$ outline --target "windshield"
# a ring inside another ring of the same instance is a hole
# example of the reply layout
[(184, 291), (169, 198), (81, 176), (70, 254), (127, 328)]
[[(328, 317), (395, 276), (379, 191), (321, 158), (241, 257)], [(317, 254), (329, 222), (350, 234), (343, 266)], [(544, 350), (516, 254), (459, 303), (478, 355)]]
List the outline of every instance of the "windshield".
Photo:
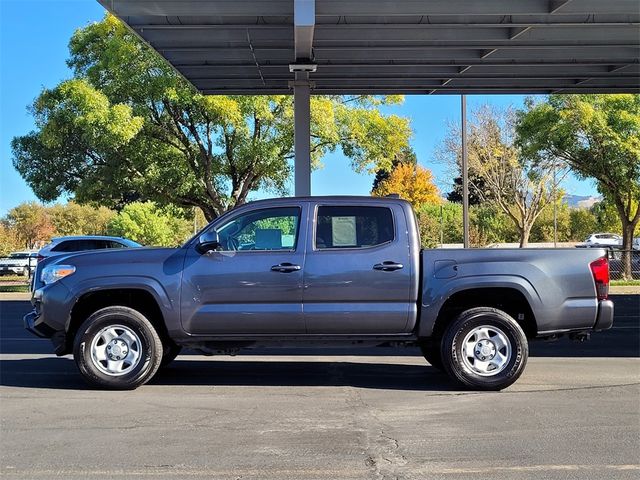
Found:
[(29, 254), (25, 253), (12, 253), (11, 255), (10, 253), (10, 258), (15, 259), (27, 259), (29, 258)]

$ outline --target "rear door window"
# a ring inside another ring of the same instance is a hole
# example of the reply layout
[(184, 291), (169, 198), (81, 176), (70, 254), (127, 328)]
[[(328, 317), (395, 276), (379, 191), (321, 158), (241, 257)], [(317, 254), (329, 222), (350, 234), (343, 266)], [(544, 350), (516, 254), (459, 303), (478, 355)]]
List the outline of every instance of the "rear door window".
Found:
[(383, 207), (357, 206), (319, 206), (317, 213), (315, 244), (316, 249), (367, 248), (388, 243), (394, 240), (394, 225), (392, 212), (389, 208)]

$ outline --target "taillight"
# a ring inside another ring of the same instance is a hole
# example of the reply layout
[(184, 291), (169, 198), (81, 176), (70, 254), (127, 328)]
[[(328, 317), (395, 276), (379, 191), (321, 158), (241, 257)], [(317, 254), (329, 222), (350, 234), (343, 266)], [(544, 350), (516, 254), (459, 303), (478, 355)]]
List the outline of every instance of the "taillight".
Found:
[(590, 263), (590, 267), (595, 283), (597, 296), (598, 300), (603, 300), (607, 299), (609, 291), (609, 283), (610, 279), (609, 270), (609, 263), (607, 257), (602, 257)]

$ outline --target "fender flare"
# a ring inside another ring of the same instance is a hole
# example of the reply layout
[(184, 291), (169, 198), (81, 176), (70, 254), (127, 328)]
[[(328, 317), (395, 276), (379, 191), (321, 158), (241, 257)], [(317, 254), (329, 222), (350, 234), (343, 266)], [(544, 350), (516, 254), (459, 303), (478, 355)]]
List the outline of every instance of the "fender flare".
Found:
[[(111, 290), (144, 290), (153, 296), (165, 319), (174, 314), (174, 306), (168, 294), (160, 282), (151, 277), (145, 276), (118, 276), (105, 276), (88, 278), (73, 286), (71, 291), (71, 295), (74, 299), (72, 311), (82, 297), (88, 294)], [(65, 330), (69, 329), (71, 318), (70, 314), (66, 321)]]
[(418, 333), (418, 337), (428, 337), (432, 335), (435, 323), (446, 301), (455, 294), (460, 292), (488, 288), (502, 288), (515, 290), (522, 294), (528, 303), (535, 317), (541, 303), (541, 297), (534, 287), (526, 278), (516, 275), (481, 275), (453, 278), (438, 289), (433, 291), (426, 287), (423, 292), (421, 311), (421, 318)]

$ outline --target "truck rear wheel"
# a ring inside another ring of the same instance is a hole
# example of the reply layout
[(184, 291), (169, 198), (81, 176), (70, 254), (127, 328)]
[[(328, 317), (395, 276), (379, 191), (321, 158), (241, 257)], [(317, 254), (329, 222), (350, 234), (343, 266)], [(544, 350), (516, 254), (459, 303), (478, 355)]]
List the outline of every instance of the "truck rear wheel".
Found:
[(136, 310), (126, 307), (114, 306), (104, 308), (95, 312), (81, 325), (76, 334), (74, 344), (74, 359), (80, 372), (87, 383), (96, 387), (118, 390), (134, 389), (150, 380), (159, 368), (163, 353), (162, 343), (155, 329), (146, 317)]
[(442, 360), (445, 371), (453, 378), (467, 387), (479, 390), (501, 390), (514, 383), (522, 374), (528, 358), (528, 345), (526, 337), (521, 327), (512, 317), (498, 309), (486, 307), (478, 307), (463, 312), (449, 325), (442, 339)]

